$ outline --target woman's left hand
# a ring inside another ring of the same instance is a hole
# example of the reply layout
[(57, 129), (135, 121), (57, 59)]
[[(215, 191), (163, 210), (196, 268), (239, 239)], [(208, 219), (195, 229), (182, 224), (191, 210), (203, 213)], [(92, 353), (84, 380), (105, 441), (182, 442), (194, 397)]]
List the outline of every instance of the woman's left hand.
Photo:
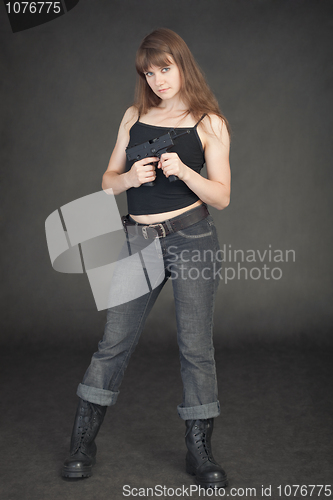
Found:
[(157, 167), (162, 169), (164, 174), (167, 178), (172, 175), (177, 176), (181, 181), (184, 177), (185, 173), (188, 168), (180, 159), (177, 153), (173, 152), (161, 154), (160, 160)]

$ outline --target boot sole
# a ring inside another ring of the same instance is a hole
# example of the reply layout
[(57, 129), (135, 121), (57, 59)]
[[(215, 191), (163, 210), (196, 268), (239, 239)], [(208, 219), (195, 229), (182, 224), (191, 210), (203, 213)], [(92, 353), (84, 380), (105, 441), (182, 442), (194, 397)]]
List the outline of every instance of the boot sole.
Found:
[(74, 470), (70, 467), (64, 465), (61, 472), (61, 476), (64, 478), (71, 478), (75, 479), (80, 478), (87, 478), (93, 476), (92, 467), (96, 462), (96, 461), (95, 457), (92, 461), (92, 465), (90, 466), (83, 466), (79, 471), (78, 469)]
[(186, 472), (191, 475), (194, 476), (198, 485), (206, 489), (215, 489), (224, 488), (228, 486), (228, 481), (226, 475), (221, 481), (213, 482), (206, 482), (199, 480), (196, 476), (196, 471), (190, 465), (186, 464)]
[(75, 471), (76, 472), (71, 471), (67, 471), (63, 470), (61, 474), (61, 475), (63, 478), (72, 479), (88, 478), (92, 476), (92, 471), (83, 471), (79, 472)]

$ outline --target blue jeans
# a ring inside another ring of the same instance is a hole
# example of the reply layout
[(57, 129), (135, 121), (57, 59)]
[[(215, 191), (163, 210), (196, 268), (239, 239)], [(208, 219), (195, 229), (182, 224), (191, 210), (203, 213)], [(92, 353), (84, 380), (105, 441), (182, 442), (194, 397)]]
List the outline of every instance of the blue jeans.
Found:
[[(221, 263), (217, 260), (219, 247), (216, 230), (212, 216), (208, 217), (182, 230), (159, 239), (160, 244), (159, 251), (164, 264), (163, 271), (163, 279), (157, 287), (135, 299), (108, 309), (104, 335), (98, 346), (98, 351), (93, 354), (90, 365), (77, 389), (77, 394), (80, 398), (106, 407), (115, 404), (119, 393), (119, 388), (130, 357), (136, 346), (148, 315), (165, 283), (169, 278), (172, 282), (175, 303), (177, 330), (183, 388), (183, 401), (177, 408), (179, 416), (184, 420), (213, 418), (220, 414), (220, 407), (218, 399), (216, 371), (214, 356), (213, 335), (213, 317), (215, 298), (220, 276)], [(123, 288), (132, 285), (126, 280), (122, 280), (120, 275), (119, 283), (113, 286)], [(135, 269), (131, 274), (135, 280)]]

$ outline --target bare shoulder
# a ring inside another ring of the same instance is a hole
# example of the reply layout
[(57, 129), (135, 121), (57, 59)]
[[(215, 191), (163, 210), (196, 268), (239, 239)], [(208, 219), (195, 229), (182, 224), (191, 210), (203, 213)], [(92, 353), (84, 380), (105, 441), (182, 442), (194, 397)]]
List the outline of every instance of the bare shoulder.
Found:
[(206, 146), (211, 143), (222, 142), (225, 146), (229, 146), (230, 140), (229, 133), (225, 121), (219, 116), (213, 113), (209, 113), (204, 117), (202, 121), (199, 125), (199, 134), (201, 138), (204, 145)]
[(131, 127), (137, 120), (139, 116), (138, 111), (138, 109), (134, 106), (130, 106), (126, 111), (123, 117), (121, 124), (121, 128), (123, 128), (127, 133)]
[(132, 106), (127, 109), (123, 117), (119, 127), (117, 139), (114, 151), (125, 151), (126, 146), (128, 143), (130, 133), (130, 129), (135, 122), (137, 121), (138, 117), (138, 112), (136, 106)]
[(226, 131), (227, 133), (227, 128), (224, 120), (219, 116), (215, 114), (211, 113), (206, 115), (204, 119), (202, 120), (204, 125), (206, 129), (209, 134), (217, 135), (217, 136), (222, 138), (222, 137)]

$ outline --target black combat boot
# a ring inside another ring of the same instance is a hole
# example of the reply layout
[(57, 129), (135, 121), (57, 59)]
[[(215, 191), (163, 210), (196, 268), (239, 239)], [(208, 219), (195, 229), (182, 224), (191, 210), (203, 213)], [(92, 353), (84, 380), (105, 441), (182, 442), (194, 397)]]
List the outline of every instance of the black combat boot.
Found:
[(65, 478), (86, 478), (92, 476), (92, 467), (96, 461), (96, 454), (97, 448), (94, 441), (104, 418), (107, 406), (101, 406), (84, 400), (80, 398), (75, 417), (70, 446), (70, 455), (63, 464), (62, 475)]
[(225, 472), (215, 460), (212, 454), (211, 443), (211, 437), (213, 429), (214, 419), (211, 418), (206, 420), (186, 420), (186, 429), (185, 440), (188, 451), (186, 457), (186, 470), (189, 474), (194, 475), (198, 484), (205, 488), (222, 488), (227, 486), (227, 476)]

